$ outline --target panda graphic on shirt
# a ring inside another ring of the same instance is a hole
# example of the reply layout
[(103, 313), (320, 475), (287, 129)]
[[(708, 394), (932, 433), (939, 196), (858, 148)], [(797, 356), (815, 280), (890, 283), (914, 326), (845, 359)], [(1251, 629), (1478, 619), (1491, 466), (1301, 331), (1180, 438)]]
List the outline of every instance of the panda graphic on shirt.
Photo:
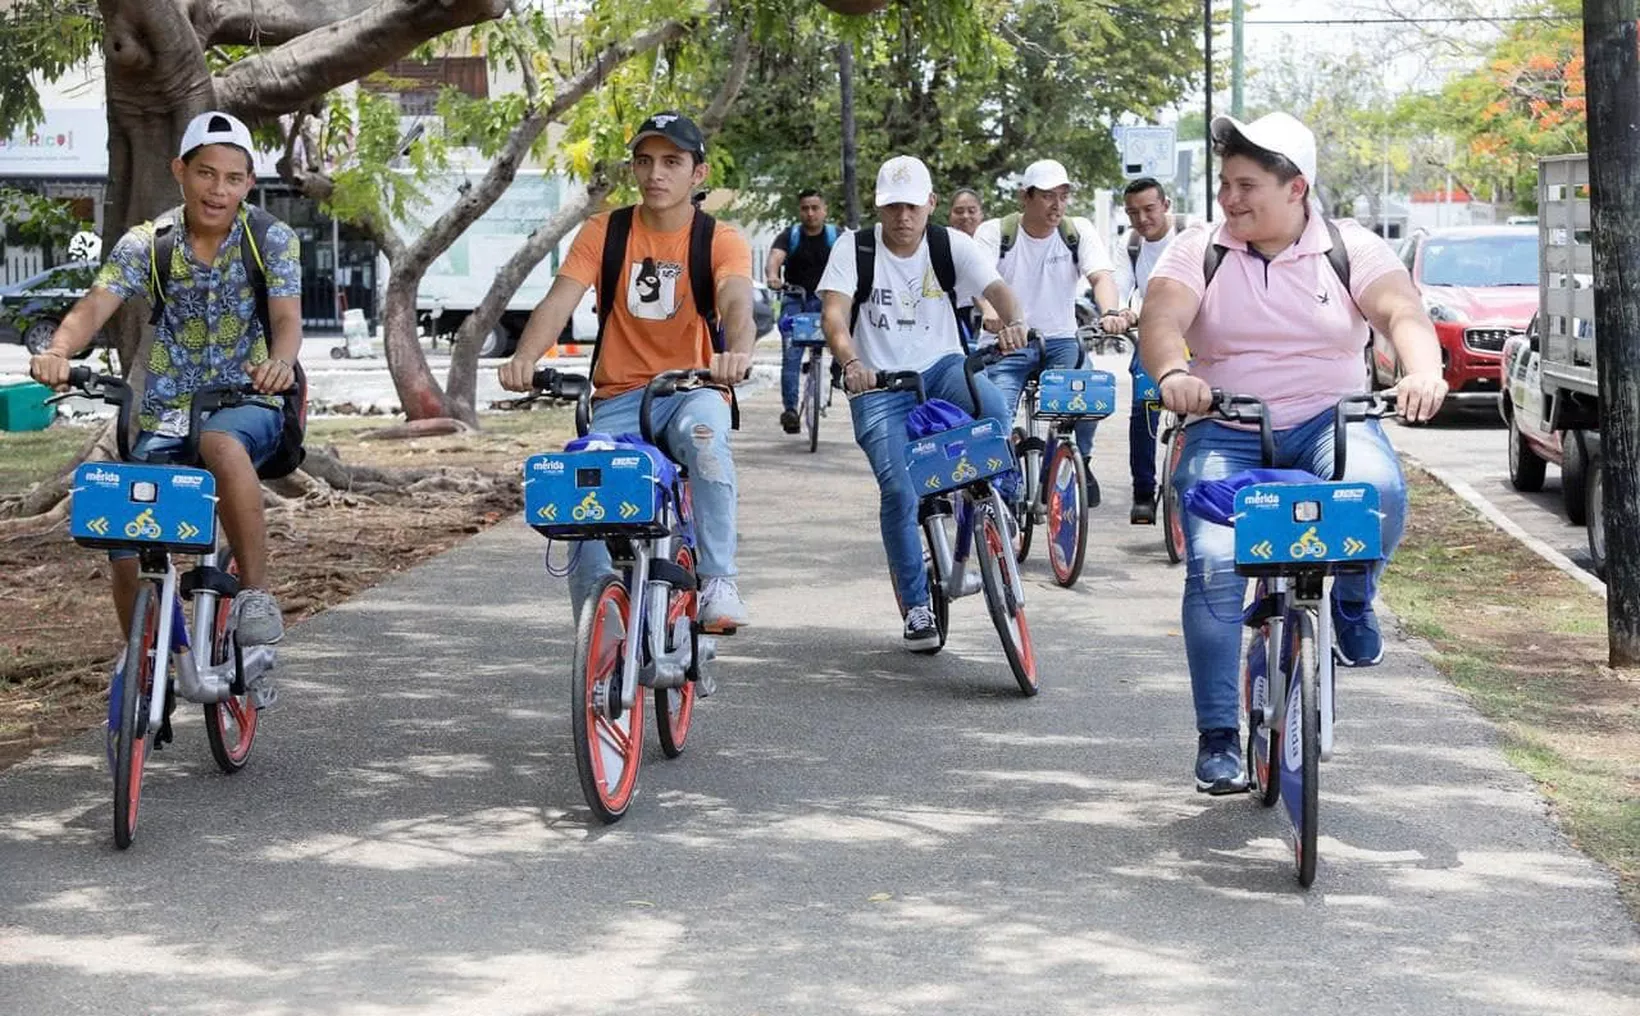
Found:
[(652, 257), (646, 257), (640, 262), (631, 263), (628, 272), (627, 308), (632, 317), (645, 320), (668, 320), (677, 312), (677, 283), (683, 272), (683, 265), (669, 261), (657, 261)]

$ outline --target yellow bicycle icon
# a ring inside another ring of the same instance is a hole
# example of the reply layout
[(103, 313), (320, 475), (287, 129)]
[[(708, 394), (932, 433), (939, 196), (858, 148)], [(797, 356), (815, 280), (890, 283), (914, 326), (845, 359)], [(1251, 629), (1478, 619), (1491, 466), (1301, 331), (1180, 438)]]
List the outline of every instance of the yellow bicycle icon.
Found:
[(1328, 550), (1327, 545), (1318, 538), (1316, 527), (1312, 526), (1294, 543), (1289, 548), (1290, 557), (1297, 558), (1308, 556), (1319, 558), (1326, 556)]
[(966, 458), (962, 458), (951, 474), (952, 483), (964, 483), (978, 477), (978, 470), (969, 463)]
[(1072, 411), (1086, 411), (1087, 405), (1081, 394), (1077, 394), (1070, 402), (1066, 408)]
[(572, 510), (572, 516), (575, 521), (599, 521), (605, 517), (605, 510), (597, 501), (595, 492), (589, 491), (581, 503)]
[(158, 539), (162, 534), (161, 526), (153, 519), (153, 509), (145, 509), (136, 517), (125, 525), (125, 535), (129, 538)]

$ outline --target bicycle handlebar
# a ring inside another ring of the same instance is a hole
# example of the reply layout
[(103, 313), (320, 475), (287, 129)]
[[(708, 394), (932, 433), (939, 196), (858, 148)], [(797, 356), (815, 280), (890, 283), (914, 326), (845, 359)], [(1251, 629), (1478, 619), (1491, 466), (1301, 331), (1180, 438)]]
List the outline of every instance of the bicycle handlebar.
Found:
[(589, 378), (585, 375), (561, 372), (554, 367), (539, 368), (532, 377), (531, 386), (533, 391), (552, 398), (576, 402), (575, 420), (578, 435), (583, 436), (590, 430), (590, 405), (591, 386)]
[[(1349, 394), (1338, 401), (1335, 408), (1334, 433), (1334, 467), (1331, 479), (1334, 483), (1343, 479), (1347, 463), (1347, 423), (1373, 418), (1377, 419), (1393, 413), (1396, 406), (1396, 394), (1391, 392)], [(1275, 456), (1274, 439), (1268, 408), (1264, 401), (1254, 396), (1228, 393), (1220, 389), (1213, 389), (1211, 413), (1224, 420), (1232, 422), (1258, 422), (1260, 430), (1262, 463), (1265, 468), (1273, 467)]]
[[(263, 392), (251, 384), (236, 385), (208, 385), (191, 392), (188, 433), (185, 439), (186, 461), (198, 462), (198, 444), (201, 420), (205, 414), (242, 405), (247, 398), (260, 396), (275, 397), (300, 395), (299, 385), (293, 384), (285, 389), (271, 393)], [(115, 376), (99, 374), (84, 365), (70, 368), (67, 384), (91, 398), (100, 398), (118, 409), (116, 442), (120, 460), (130, 461), (130, 415), (133, 409), (132, 389), (124, 379)]]
[[(709, 387), (728, 392), (731, 400), (731, 429), (739, 430), (739, 410), (733, 387), (716, 383), (710, 370), (701, 368), (665, 371), (654, 376), (645, 387), (640, 406), (640, 433), (644, 441), (657, 445), (653, 435), (650, 415), (653, 399), (669, 397), (679, 392)], [(749, 379), (752, 373), (749, 369), (742, 377), (742, 381)]]

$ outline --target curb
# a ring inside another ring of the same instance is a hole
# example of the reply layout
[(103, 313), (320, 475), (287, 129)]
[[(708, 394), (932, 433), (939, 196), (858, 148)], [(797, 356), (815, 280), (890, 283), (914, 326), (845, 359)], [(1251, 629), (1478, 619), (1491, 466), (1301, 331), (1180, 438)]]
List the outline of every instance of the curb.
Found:
[(1489, 521), (1549, 563), (1603, 599), (1608, 595), (1605, 583), (1572, 561), (1569, 557), (1528, 533), (1469, 484), (1423, 462), (1412, 454), (1402, 453), (1402, 458), (1431, 476), (1475, 509)]

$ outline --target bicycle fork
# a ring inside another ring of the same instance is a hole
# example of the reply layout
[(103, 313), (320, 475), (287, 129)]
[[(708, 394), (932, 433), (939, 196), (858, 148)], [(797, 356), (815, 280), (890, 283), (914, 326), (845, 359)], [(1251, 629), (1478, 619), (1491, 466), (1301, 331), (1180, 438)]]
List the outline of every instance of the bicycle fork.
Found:
[[(632, 610), (637, 630), (624, 633), (626, 650), (622, 663), (621, 710), (634, 708), (641, 687), (680, 689), (687, 681), (691, 664), (695, 665), (699, 676), (698, 690), (703, 697), (709, 697), (716, 687), (705, 667), (716, 655), (716, 639), (710, 636), (694, 637), (691, 619), (682, 616), (669, 631), (666, 616), (674, 585), (666, 576), (651, 576), (651, 556), (661, 552), (670, 554), (675, 536), (659, 540), (633, 541), (634, 556), (629, 590), (642, 590), (642, 603)], [(669, 633), (675, 648), (669, 651), (665, 648)]]

